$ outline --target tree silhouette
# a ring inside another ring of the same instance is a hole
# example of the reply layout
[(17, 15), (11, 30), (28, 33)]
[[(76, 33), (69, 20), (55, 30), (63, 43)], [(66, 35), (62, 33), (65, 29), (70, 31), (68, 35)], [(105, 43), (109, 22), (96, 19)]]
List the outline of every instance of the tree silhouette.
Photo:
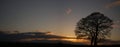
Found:
[(75, 34), (77, 37), (78, 38), (86, 38), (90, 39), (91, 43), (91, 45), (95, 45), (93, 46), (97, 45), (97, 44), (100, 40), (105, 39), (105, 38), (110, 36), (110, 31), (112, 28), (113, 21), (99, 12), (95, 12), (86, 17), (81, 19), (82, 20), (78, 21), (77, 26), (76, 24)]

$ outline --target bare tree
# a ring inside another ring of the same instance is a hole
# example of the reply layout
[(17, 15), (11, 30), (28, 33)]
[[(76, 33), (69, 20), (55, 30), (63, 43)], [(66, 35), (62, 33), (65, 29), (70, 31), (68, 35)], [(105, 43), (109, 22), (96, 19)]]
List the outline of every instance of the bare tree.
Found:
[(90, 39), (91, 43), (91, 45), (95, 45), (93, 46), (97, 45), (98, 41), (102, 39), (106, 39), (105, 38), (110, 36), (110, 31), (112, 28), (113, 21), (109, 18), (98, 12), (95, 12), (93, 13), (88, 16), (84, 18), (83, 18), (79, 21), (78, 22), (76, 26), (75, 33), (78, 39), (79, 38), (86, 38)]

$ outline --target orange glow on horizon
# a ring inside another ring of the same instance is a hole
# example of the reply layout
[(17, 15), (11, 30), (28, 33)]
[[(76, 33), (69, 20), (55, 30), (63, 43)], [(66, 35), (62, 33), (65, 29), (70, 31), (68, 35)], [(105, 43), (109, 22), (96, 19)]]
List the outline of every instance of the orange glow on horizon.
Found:
[(70, 38), (47, 38), (49, 39), (45, 38), (47, 39), (43, 38), (25, 38), (27, 39), (22, 39), (18, 41), (25, 42), (30, 42), (34, 40), (38, 40), (37, 41), (41, 40), (45, 40), (56, 41), (57, 39), (58, 43), (60, 41), (64, 43), (67, 43), (63, 41), (67, 41), (69, 43), (79, 43), (77, 44), (81, 43), (85, 44), (89, 44), (90, 41), (89, 40), (81, 39), (76, 39), (72, 38), (74, 39)]

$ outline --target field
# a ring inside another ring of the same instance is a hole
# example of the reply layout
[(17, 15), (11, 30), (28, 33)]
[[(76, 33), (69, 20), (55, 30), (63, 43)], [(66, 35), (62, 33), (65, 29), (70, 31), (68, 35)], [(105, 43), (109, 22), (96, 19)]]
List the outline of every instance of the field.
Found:
[(84, 45), (74, 45), (68, 44), (56, 43), (57, 44), (49, 43), (26, 43), (14, 42), (1, 42), (0, 45), (3, 47), (112, 47), (110, 46), (115, 47), (120, 47), (120, 45), (100, 45), (96, 46)]

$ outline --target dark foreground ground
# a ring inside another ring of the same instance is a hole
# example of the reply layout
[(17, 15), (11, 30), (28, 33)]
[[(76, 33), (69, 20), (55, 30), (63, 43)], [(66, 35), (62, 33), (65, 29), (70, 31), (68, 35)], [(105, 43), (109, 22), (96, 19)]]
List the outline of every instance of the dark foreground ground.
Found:
[(84, 45), (76, 45), (66, 44), (58, 43), (54, 44), (50, 43), (22, 43), (18, 42), (20, 43), (16, 42), (0, 42), (0, 47), (120, 47), (120, 45), (102, 45), (96, 46)]

